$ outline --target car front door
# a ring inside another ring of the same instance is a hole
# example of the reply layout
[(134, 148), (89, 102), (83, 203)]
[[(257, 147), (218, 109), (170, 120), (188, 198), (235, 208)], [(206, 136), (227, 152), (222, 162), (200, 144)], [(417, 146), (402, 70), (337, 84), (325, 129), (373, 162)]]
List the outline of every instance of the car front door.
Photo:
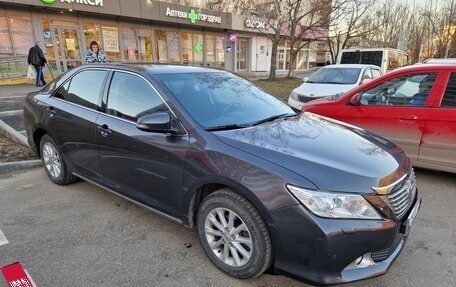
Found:
[(443, 73), (439, 80), (439, 84), (440, 90), (436, 91), (436, 96), (430, 104), (434, 107), (430, 110), (429, 117), (424, 129), (418, 161), (421, 166), (431, 168), (453, 172), (456, 172), (456, 83), (456, 71)]
[(146, 114), (157, 112), (171, 112), (159, 94), (149, 81), (138, 75), (129, 72), (115, 71), (109, 85), (105, 114), (101, 114), (97, 119), (97, 142), (99, 146), (99, 154), (104, 177), (104, 185), (112, 190), (170, 215), (175, 218), (181, 218), (182, 187), (184, 160), (188, 143), (188, 135), (174, 135), (158, 132), (142, 131), (136, 127), (137, 119)]
[(98, 69), (83, 70), (76, 74), (56, 91), (50, 98), (46, 110), (49, 120), (48, 125), (53, 137), (59, 146), (66, 160), (66, 162), (70, 170), (85, 178), (98, 183), (102, 183), (101, 174), (101, 167), (98, 158), (98, 150), (96, 144), (96, 132), (95, 123), (99, 113), (103, 88), (108, 74), (108, 70)]
[[(416, 100), (414, 103), (414, 96), (418, 94), (419, 90), (419, 84), (423, 81), (434, 83), (438, 73), (421, 73), (404, 75), (383, 81), (371, 88), (363, 92), (360, 97), (360, 104), (355, 106), (349, 106), (348, 109), (352, 109), (353, 123), (363, 128), (374, 132), (392, 141), (401, 147), (414, 162), (418, 161), (420, 144), (426, 122), (428, 119), (431, 108), (427, 100), (418, 104)], [(431, 93), (436, 90), (433, 86), (431, 91), (427, 91), (428, 101)]]

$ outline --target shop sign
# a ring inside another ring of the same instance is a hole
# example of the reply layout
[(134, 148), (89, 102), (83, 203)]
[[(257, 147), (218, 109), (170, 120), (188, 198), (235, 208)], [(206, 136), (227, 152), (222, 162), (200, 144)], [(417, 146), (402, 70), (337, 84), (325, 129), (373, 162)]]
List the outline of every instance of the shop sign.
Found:
[[(103, 6), (103, 0), (60, 0), (60, 2), (65, 3), (63, 2), (70, 3), (74, 3), (87, 5), (96, 6)], [(52, 4), (56, 1), (54, 0), (40, 0), (44, 3), (47, 4)]]
[(200, 21), (212, 23), (221, 23), (221, 17), (219, 16), (212, 15), (200, 13), (196, 13), (194, 9), (192, 9), (188, 12), (189, 11), (174, 10), (168, 7), (166, 9), (166, 16), (171, 17), (187, 19), (189, 19), (191, 23), (196, 23), (196, 21)]
[(270, 25), (264, 21), (257, 20), (251, 19), (246, 19), (244, 23), (245, 27), (250, 28), (257, 29), (268, 30), (270, 27)]

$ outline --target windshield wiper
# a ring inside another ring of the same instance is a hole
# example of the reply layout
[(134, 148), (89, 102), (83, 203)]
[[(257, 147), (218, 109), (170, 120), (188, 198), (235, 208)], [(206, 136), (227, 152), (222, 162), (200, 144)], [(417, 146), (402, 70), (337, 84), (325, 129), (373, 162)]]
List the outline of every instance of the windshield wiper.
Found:
[(252, 125), (248, 125), (232, 124), (228, 124), (226, 125), (221, 125), (217, 126), (209, 127), (204, 130), (209, 131), (217, 131), (226, 130), (239, 129), (249, 127)]
[(263, 123), (270, 122), (274, 121), (280, 118), (283, 118), (295, 116), (297, 114), (292, 114), (286, 113), (284, 114), (276, 115), (257, 121), (252, 123), (252, 126), (255, 126)]

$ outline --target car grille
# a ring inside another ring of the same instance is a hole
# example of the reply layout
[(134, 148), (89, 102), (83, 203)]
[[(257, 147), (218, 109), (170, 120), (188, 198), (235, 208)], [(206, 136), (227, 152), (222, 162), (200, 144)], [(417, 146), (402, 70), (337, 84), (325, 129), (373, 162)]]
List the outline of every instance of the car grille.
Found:
[(319, 99), (315, 97), (311, 97), (300, 95), (299, 94), (298, 99), (301, 102), (309, 102), (316, 99)]
[(386, 196), (386, 201), (398, 219), (402, 219), (408, 210), (412, 203), (416, 195), (416, 180), (414, 171), (412, 169), (409, 175), (396, 185), (392, 191)]

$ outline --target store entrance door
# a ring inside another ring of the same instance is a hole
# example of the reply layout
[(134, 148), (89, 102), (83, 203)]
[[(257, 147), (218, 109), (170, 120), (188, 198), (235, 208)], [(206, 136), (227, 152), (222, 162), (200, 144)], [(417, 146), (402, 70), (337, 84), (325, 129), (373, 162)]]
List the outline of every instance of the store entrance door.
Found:
[(237, 42), (236, 57), (236, 70), (239, 71), (245, 71), (247, 70), (248, 56), (248, 39), (238, 38)]
[(82, 46), (80, 42), (81, 36), (79, 27), (62, 26), (52, 26), (53, 34), (54, 34), (53, 41), (55, 60), (57, 70), (60, 74), (72, 68), (78, 66), (82, 64), (82, 57), (80, 47)]

